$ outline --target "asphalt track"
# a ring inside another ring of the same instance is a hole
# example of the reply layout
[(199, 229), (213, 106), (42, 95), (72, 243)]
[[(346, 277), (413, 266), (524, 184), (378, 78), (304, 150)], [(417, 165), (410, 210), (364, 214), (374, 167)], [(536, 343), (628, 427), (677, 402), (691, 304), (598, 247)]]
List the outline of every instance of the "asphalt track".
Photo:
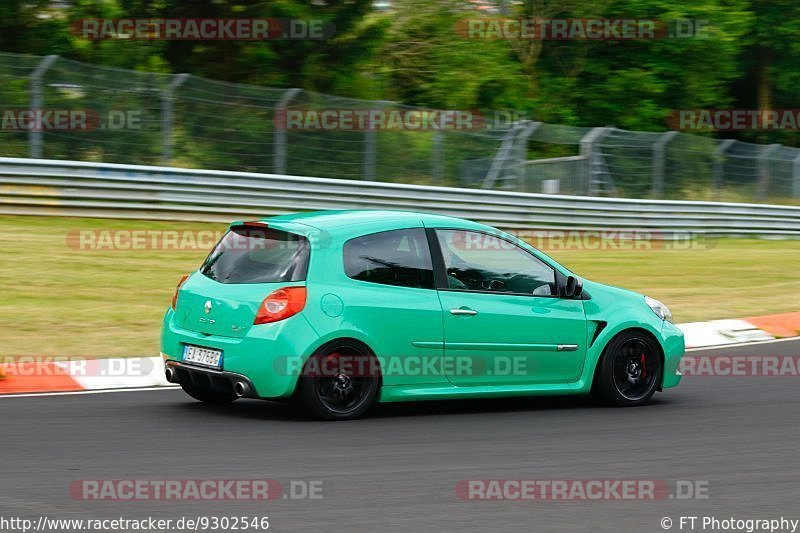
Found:
[[(714, 516), (718, 518), (800, 518), (800, 459), (798, 451), (800, 396), (797, 377), (686, 377), (680, 387), (658, 395), (649, 407), (630, 409), (599, 407), (588, 398), (543, 398), (460, 402), (401, 404), (380, 407), (367, 419), (343, 423), (318, 422), (305, 418), (292, 406), (254, 401), (240, 401), (221, 409), (196, 404), (178, 390), (64, 396), (0, 398), (0, 517), (101, 518), (167, 518), (244, 515), (269, 517), (271, 531), (662, 531), (661, 518), (673, 518), (673, 531), (679, 531), (679, 516)], [(67, 488), (77, 479), (140, 479), (277, 479), (285, 485), (291, 480), (322, 480), (322, 500), (228, 501), (88, 501), (72, 499)], [(639, 501), (461, 501), (454, 490), (459, 479), (500, 479), (635, 479), (708, 481), (708, 499)], [(800, 355), (800, 340), (702, 351), (691, 355)]]

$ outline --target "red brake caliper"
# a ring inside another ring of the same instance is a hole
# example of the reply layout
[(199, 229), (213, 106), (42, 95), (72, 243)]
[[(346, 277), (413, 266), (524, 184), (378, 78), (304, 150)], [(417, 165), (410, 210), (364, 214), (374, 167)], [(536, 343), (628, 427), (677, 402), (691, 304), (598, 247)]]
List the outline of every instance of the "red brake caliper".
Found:
[(641, 361), (642, 372), (641, 376), (642, 378), (646, 378), (646, 373), (645, 358), (645, 354), (643, 354), (642, 353), (640, 363)]
[[(338, 353), (334, 353), (329, 355), (325, 357), (326, 363), (325, 370), (332, 369), (334, 363), (336, 366), (336, 373), (340, 372), (339, 371), (339, 364), (340, 362)], [(327, 377), (333, 377), (336, 375), (334, 374), (330, 376), (324, 376)]]

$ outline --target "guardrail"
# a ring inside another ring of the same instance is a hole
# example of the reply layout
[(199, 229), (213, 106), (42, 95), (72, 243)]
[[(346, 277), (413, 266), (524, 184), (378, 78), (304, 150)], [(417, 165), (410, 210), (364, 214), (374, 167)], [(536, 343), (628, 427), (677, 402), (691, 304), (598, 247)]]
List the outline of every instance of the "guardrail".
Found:
[(661, 232), (665, 235), (685, 231), (703, 232), (709, 235), (743, 235), (781, 237), (800, 237), (800, 207), (752, 204), (626, 199), (552, 195), (490, 190), (454, 188), (295, 176), (52, 160), (0, 158), (0, 213), (184, 220), (225, 221), (307, 210), (376, 208), (418, 210), (475, 219), (497, 227), (511, 229), (640, 229)]

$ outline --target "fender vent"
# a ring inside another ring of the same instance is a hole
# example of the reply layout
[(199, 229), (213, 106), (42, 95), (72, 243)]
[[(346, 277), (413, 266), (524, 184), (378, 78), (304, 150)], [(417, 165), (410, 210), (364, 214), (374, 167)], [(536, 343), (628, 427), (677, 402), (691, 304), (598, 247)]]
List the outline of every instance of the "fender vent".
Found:
[(607, 325), (607, 321), (593, 321), (597, 325), (594, 332), (589, 346), (592, 347), (599, 335), (604, 329)]

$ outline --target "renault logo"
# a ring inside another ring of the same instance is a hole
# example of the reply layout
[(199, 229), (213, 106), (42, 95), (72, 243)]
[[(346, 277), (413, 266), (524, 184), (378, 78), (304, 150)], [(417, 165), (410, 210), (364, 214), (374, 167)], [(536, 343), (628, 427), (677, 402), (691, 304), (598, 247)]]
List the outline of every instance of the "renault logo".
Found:
[(211, 300), (207, 300), (204, 305), (204, 310), (206, 314), (209, 314), (211, 312), (212, 308), (212, 304)]

